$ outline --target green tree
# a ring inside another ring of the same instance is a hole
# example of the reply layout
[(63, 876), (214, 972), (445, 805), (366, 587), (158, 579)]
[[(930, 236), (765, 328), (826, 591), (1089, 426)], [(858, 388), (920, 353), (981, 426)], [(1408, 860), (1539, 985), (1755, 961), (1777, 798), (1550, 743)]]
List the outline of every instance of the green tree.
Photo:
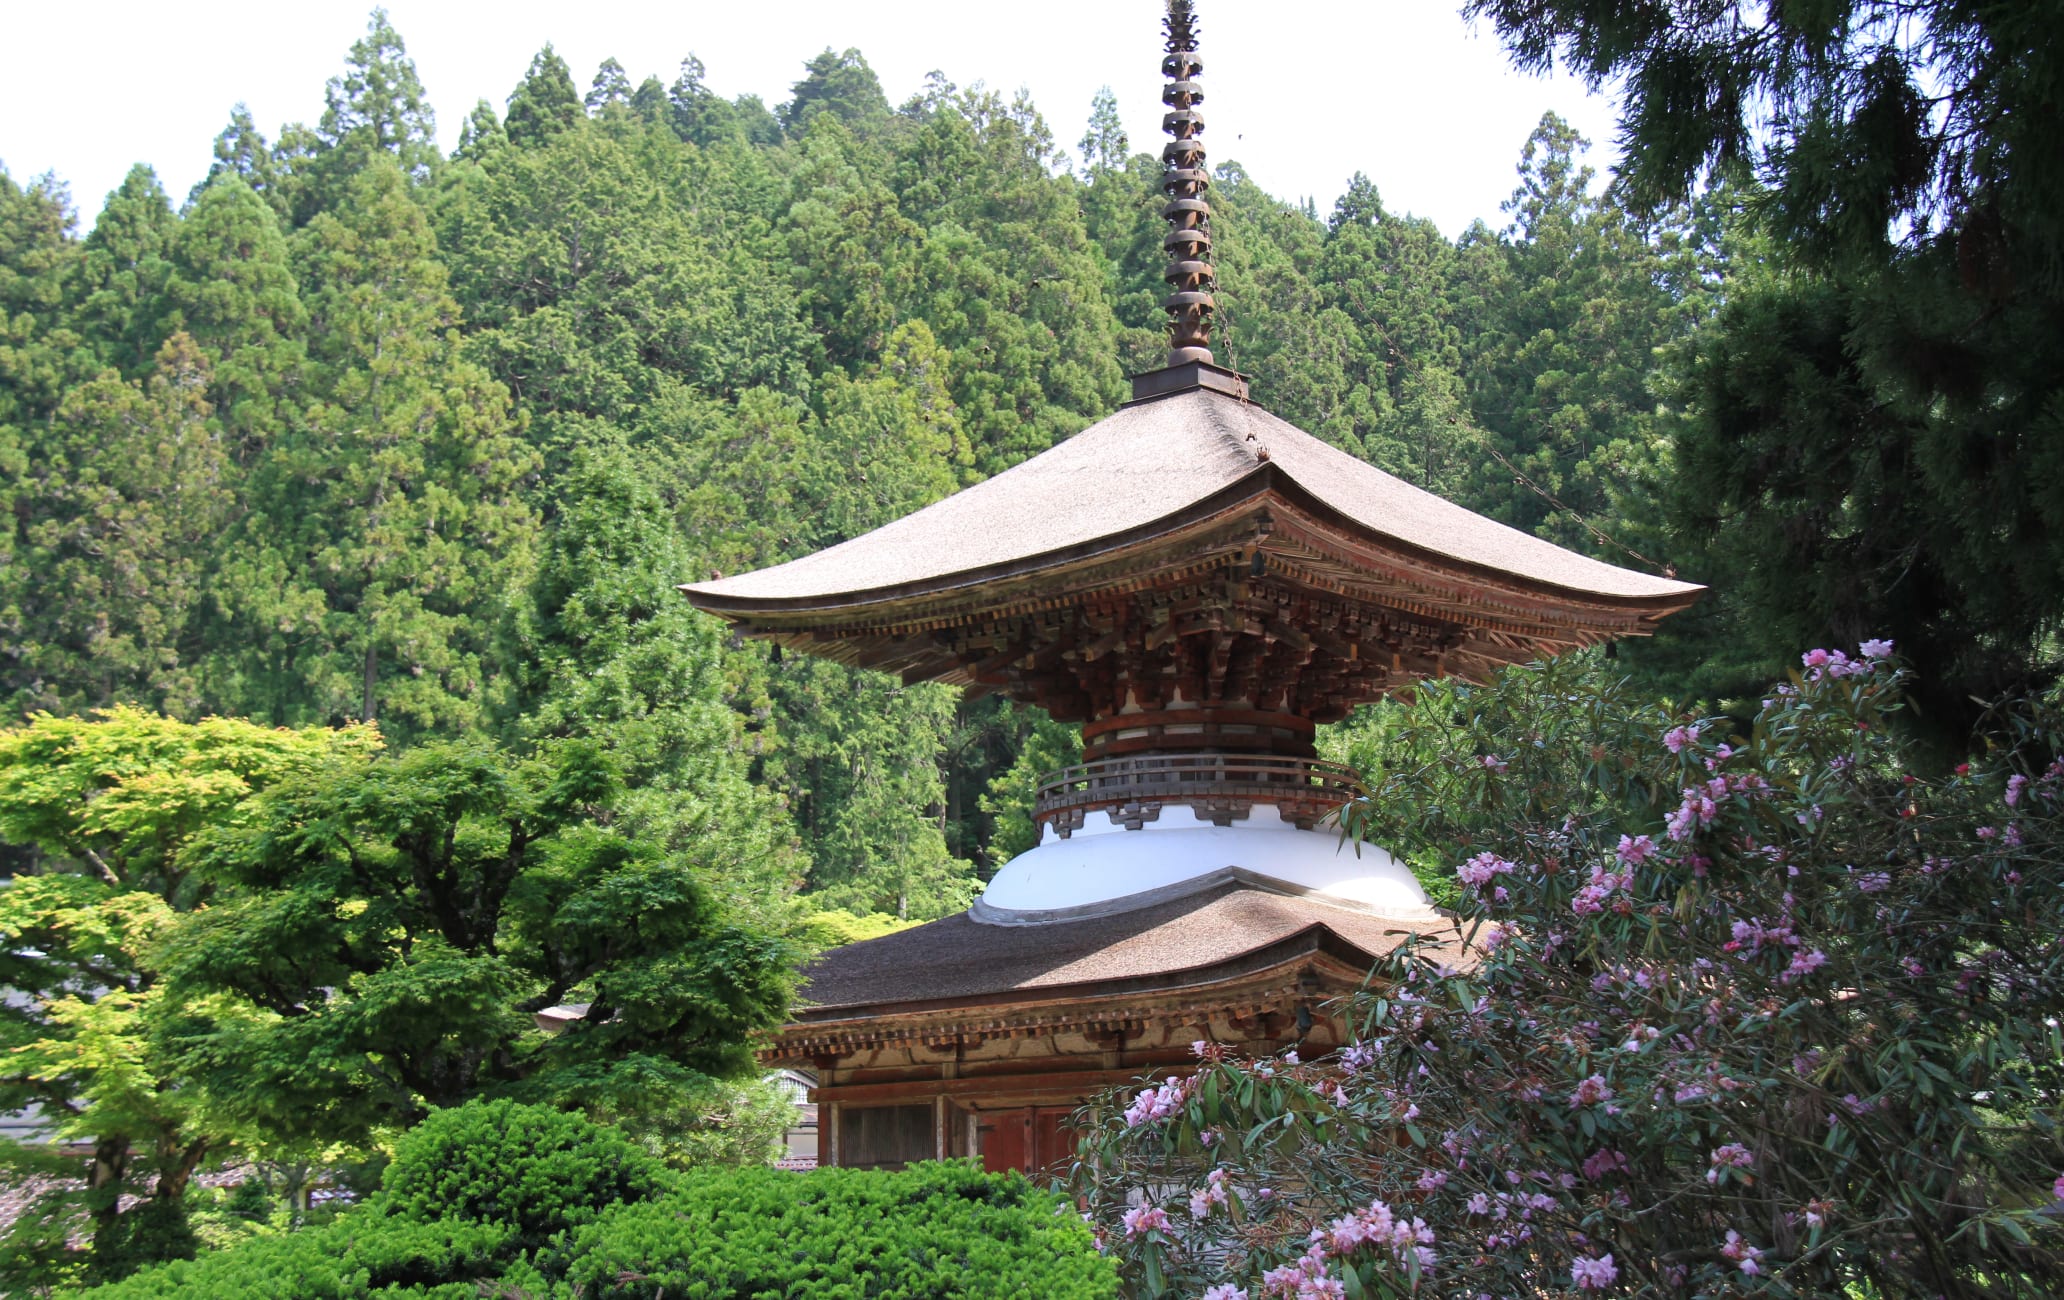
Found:
[(348, 50), (347, 71), (326, 83), (324, 111), (315, 132), (324, 152), (322, 162), (327, 181), (337, 195), (378, 155), (387, 154), (412, 182), (426, 182), (443, 159), (435, 143), (434, 115), (415, 67), (383, 7), (373, 9), (366, 34)]
[(177, 333), (166, 344), (147, 383), (123, 380), (111, 370), (72, 389), (55, 412), (16, 502), (21, 563), (37, 576), (14, 607), (24, 635), (23, 667), (35, 686), (16, 701), (23, 706), (72, 710), (137, 700), (182, 717), (198, 714), (204, 699), (199, 673), (202, 588), (233, 505), (229, 457), (207, 399), (208, 367), (192, 339)]
[(165, 257), (178, 221), (153, 170), (140, 164), (130, 171), (119, 188), (109, 196), (92, 230), (82, 242), (78, 282), (72, 293), (75, 300), (74, 327), (93, 343), (104, 362), (128, 377), (142, 374), (152, 366), (160, 343), (160, 300), (169, 271)]
[(789, 134), (800, 134), (817, 115), (828, 112), (850, 125), (886, 118), (890, 109), (877, 77), (857, 48), (836, 53), (828, 47), (805, 64), (805, 76), (792, 87), (792, 98), (779, 109), (780, 125)]
[(1103, 173), (1124, 168), (1129, 158), (1130, 144), (1118, 111), (1117, 99), (1107, 84), (1100, 88), (1093, 99), (1091, 113), (1084, 135), (1078, 145), (1082, 164), (1092, 179)]
[(633, 93), (628, 77), (620, 63), (612, 57), (605, 59), (598, 69), (583, 103), (590, 115), (603, 116), (610, 112), (627, 110)]
[(306, 375), (306, 315), (277, 216), (240, 176), (224, 173), (211, 182), (179, 223), (167, 251), (168, 268), (157, 327), (160, 333), (186, 332), (210, 359), (209, 400), (229, 439), (233, 457), (248, 466), (294, 417)]
[[(96, 1276), (117, 1276), (140, 1261), (135, 1223), (170, 1220), (169, 1243), (177, 1249), (183, 1195), (196, 1168), (233, 1138), (236, 1126), (181, 1081), (156, 1036), (169, 1015), (154, 953), (178, 916), (208, 898), (209, 885), (187, 873), (180, 854), (203, 829), (241, 820), (260, 790), (339, 756), (364, 756), (379, 745), (371, 730), (287, 732), (220, 718), (189, 725), (126, 707), (90, 720), (40, 716), (24, 727), (0, 732), (0, 839), (33, 852), (33, 869), (0, 891), (0, 931), (7, 943), (0, 978), (14, 994), (0, 1011), (0, 1041), (8, 1064), (0, 1075), (0, 1106), (38, 1105), (62, 1138), (89, 1144), (82, 1201), (91, 1221)], [(146, 1205), (124, 1214), (118, 1202), (136, 1172), (156, 1174)]]
[(24, 515), (31, 517), (38, 490), (31, 486), (34, 466), (48, 456), (46, 424), (70, 384), (98, 369), (77, 335), (63, 321), (78, 258), (78, 245), (70, 236), (71, 219), (62, 189), (47, 177), (23, 189), (0, 169), (0, 508), (6, 520), (0, 527), (0, 686), (14, 710), (41, 698), (44, 688), (33, 663), (41, 652), (29, 629), (24, 607), (38, 599), (36, 578), (21, 561), (25, 557)]
[(484, 98), (479, 100), (461, 128), (459, 143), (453, 157), (455, 161), (482, 162), (498, 148), (508, 143), (507, 135), (489, 102)]
[[(1972, 714), (1969, 698), (2055, 672), (2057, 615), (2064, 602), (2055, 538), (2060, 295), (2064, 170), (2051, 139), (2058, 51), (2044, 9), (1856, 0), (1773, 12), (1727, 3), (1680, 27), (1671, 9), (1601, 0), (1561, 0), (1539, 5), (1476, 0), (1468, 12), (1491, 19), (1517, 61), (1533, 69), (1557, 59), (1594, 80), (1626, 85), (1624, 187), (1633, 201), (1662, 205), (1715, 175), (1746, 185), (1749, 216), (1770, 242), (1761, 252), (1779, 269), (1720, 330), (1787, 324), (1810, 364), (1759, 367), (1740, 387), (1702, 366), (1699, 416), (1675, 434), (1687, 466), (1728, 477), (1700, 483), (1712, 500), (1763, 498), (1765, 466), (1730, 446), (1775, 448), (1796, 468), (1822, 464), (1831, 472), (1799, 474), (1757, 510), (1775, 526), (1735, 531), (1719, 545), (1739, 566), (1705, 575), (1723, 592), (1738, 582), (1753, 589), (1736, 620), (1763, 669), (1780, 663), (1781, 647), (1762, 631), (1834, 621), (1776, 583), (1758, 580), (1807, 554), (1859, 565), (1845, 579), (1874, 596), (1842, 613), (1915, 648), (1926, 714), (1955, 737)], [(1892, 575), (1905, 564), (1882, 543), (1900, 534), (1917, 540), (1913, 560), (1940, 569), (1945, 611), (1929, 611)], [(1846, 417), (1813, 429), (1799, 414), (1830, 389), (1853, 391), (1866, 422)], [(1689, 489), (1674, 523), (1691, 548), (1715, 538), (1714, 513)], [(1765, 337), (1703, 343), (1705, 355), (1781, 356)], [(1852, 503), (1867, 498), (1877, 540), (1858, 545)], [(1819, 345), (1842, 338), (1839, 364)]]
[(282, 186), (283, 178), (274, 148), (268, 143), (245, 104), (239, 101), (233, 108), (229, 124), (215, 137), (212, 161), (209, 170), (188, 196), (188, 206), (196, 203), (217, 177), (225, 173), (234, 174), (268, 203), (283, 222), (292, 216), (291, 185)]
[(535, 55), (525, 76), (508, 100), (505, 128), (511, 141), (522, 146), (541, 144), (551, 137), (572, 127), (583, 118), (581, 99), (572, 80), (569, 68), (549, 43)]
[(514, 435), (506, 391), (459, 355), (457, 316), (426, 216), (392, 162), (377, 162), (359, 176), (344, 207), (321, 215), (297, 236), (296, 261), (309, 288), (312, 396), (300, 424), (253, 472), (252, 513), (235, 541), (226, 621), (241, 643), (218, 644), (221, 671), (254, 713), (280, 721), (341, 717), (384, 718), (397, 736), (467, 729), (485, 716), (493, 629), (514, 584), (527, 574), (536, 521), (517, 490), (536, 462)]
[[(564, 741), (524, 760), (481, 743), (425, 744), (394, 758), (336, 764), (272, 788), (249, 819), (215, 828), (184, 859), (227, 897), (184, 921), (163, 953), (186, 1018), (167, 1033), (194, 1084), (257, 1131), (278, 1139), (363, 1141), (376, 1127), (416, 1122), (429, 1109), (489, 1093), (525, 1093), (627, 1111), (662, 1105), (676, 1090), (753, 1069), (749, 1036), (785, 1015), (793, 957), (785, 942), (732, 921), (701, 882), (695, 864), (611, 827), (622, 784), (596, 745)], [(556, 1035), (540, 1031), (533, 1013), (578, 1000), (586, 1012)]]
[(692, 855), (725, 894), (759, 915), (778, 917), (803, 868), (792, 825), (773, 795), (748, 783), (750, 756), (742, 718), (730, 705), (718, 623), (688, 606), (675, 588), (690, 568), (669, 507), (622, 444), (604, 443), (581, 448), (558, 485), (558, 502), (518, 629), (518, 734), (528, 739), (587, 737), (605, 745), (627, 780), (615, 814), (625, 832)]

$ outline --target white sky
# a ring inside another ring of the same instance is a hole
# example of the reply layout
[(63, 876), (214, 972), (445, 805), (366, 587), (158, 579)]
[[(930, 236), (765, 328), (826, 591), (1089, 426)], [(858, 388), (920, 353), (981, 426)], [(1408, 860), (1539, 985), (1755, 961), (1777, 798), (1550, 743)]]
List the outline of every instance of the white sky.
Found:
[[(391, 0), (387, 7), (424, 79), (447, 151), (474, 100), (485, 97), (500, 110), (539, 46), (554, 42), (583, 93), (602, 58), (616, 56), (635, 82), (654, 72), (670, 85), (690, 50), (706, 63), (708, 84), (726, 97), (757, 92), (772, 106), (786, 99), (804, 61), (826, 46), (859, 48), (879, 74), (892, 105), (904, 101), (935, 67), (961, 86), (980, 80), (1005, 93), (1025, 87), (1071, 154), (1098, 86), (1113, 86), (1135, 149), (1159, 150), (1159, 0), (787, 0), (549, 3), (544, 0)], [(1451, 237), (1480, 216), (1498, 228), (1522, 144), (1544, 109), (1559, 111), (1595, 142), (1590, 161), (1603, 173), (1611, 164), (1614, 105), (1569, 77), (1531, 78), (1511, 71), (1492, 33), (1472, 30), (1456, 15), (1459, 0), (1200, 0), (1210, 160), (1237, 159), (1265, 189), (1290, 201), (1312, 195), (1325, 212), (1357, 169), (1372, 176), (1389, 208), (1431, 217)], [(85, 225), (134, 161), (151, 163), (177, 202), (207, 170), (212, 139), (241, 99), (270, 139), (287, 120), (315, 121), (325, 85), (367, 23), (367, 0), (3, 1), (7, 42), (0, 50), (0, 159), (18, 183), (52, 169), (70, 184)]]

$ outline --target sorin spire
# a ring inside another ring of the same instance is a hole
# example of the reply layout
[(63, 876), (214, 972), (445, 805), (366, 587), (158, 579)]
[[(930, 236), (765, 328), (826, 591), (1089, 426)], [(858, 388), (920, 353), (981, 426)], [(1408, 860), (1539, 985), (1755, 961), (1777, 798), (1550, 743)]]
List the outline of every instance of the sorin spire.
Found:
[(1201, 135), (1205, 124), (1197, 107), (1204, 95), (1195, 79), (1204, 66), (1197, 54), (1197, 23), (1192, 0), (1170, 0), (1164, 24), (1167, 53), (1161, 68), (1169, 81), (1161, 96), (1170, 110), (1163, 118), (1163, 129), (1174, 138), (1164, 148), (1163, 190), (1170, 197), (1162, 212), (1172, 227), (1163, 244), (1171, 259), (1163, 276), (1173, 289), (1163, 302), (1170, 318), (1170, 367), (1192, 362), (1216, 364), (1208, 343), (1215, 308), (1213, 267), (1210, 262), (1210, 207), (1203, 197), (1210, 184)]

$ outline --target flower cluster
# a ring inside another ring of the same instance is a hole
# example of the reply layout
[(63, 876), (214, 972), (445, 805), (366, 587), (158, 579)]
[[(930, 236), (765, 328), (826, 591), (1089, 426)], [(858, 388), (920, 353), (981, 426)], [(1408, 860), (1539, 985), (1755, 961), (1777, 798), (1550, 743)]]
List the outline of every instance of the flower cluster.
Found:
[(1577, 1256), (1571, 1266), (1573, 1285), (1579, 1289), (1604, 1289), (1611, 1286), (1617, 1280), (1618, 1272), (1611, 1252), (1598, 1257)]
[(1125, 1120), (1130, 1128), (1168, 1118), (1182, 1107), (1192, 1083), (1190, 1079), (1172, 1076), (1159, 1086), (1142, 1090), (1124, 1112)]
[[(1141, 1292), (1246, 1300), (1358, 1295), (1394, 1300), (1542, 1294), (1905, 1294), (1914, 1276), (2035, 1296), (2064, 1265), (2064, 1176), (1994, 1155), (2035, 1149), (2046, 1096), (2032, 1075), (1992, 1070), (1982, 1119), (1954, 1087), (1974, 1038), (2011, 1060), (2048, 1059), (2050, 1027), (2064, 1011), (2064, 716), (2032, 703), (2002, 724), (1980, 757), (1951, 771), (1900, 738), (1902, 672), (1882, 642), (1809, 656), (1795, 684), (1773, 690), (1753, 728), (1684, 718), (1561, 663), (1516, 670), (1492, 685), (1431, 684), (1380, 731), (1382, 786), (1341, 814), (1347, 830), (1457, 884), (1454, 933), (1412, 936), (1382, 958), (1336, 1028), (1341, 1049), (1211, 1048), (1195, 1086), (1155, 1080), (1116, 1099), (1073, 1176), (1105, 1239)], [(1954, 1203), (1978, 1230), (1916, 1239), (1906, 1228), (1915, 1199)], [(1527, 782), (1491, 781), (1439, 754), (1526, 755)], [(1192, 1211), (1163, 1228), (1141, 1216), (1173, 1186)], [(1961, 1162), (1939, 1160), (1940, 1143), (1962, 1142)]]

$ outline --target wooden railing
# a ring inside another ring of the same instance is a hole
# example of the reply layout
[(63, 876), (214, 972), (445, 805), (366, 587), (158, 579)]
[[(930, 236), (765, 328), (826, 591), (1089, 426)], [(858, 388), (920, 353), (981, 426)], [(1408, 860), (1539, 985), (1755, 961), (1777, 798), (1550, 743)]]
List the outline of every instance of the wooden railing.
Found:
[(1156, 810), (1165, 805), (1182, 804), (1217, 810), (1242, 809), (1260, 802), (1294, 809), (1300, 825), (1353, 799), (1360, 787), (1355, 771), (1343, 765), (1314, 759), (1232, 753), (1156, 753), (1093, 761), (1062, 769), (1042, 777), (1035, 796), (1035, 819), (1042, 824), (1052, 824), (1064, 834), (1081, 824), (1084, 813), (1096, 810)]

